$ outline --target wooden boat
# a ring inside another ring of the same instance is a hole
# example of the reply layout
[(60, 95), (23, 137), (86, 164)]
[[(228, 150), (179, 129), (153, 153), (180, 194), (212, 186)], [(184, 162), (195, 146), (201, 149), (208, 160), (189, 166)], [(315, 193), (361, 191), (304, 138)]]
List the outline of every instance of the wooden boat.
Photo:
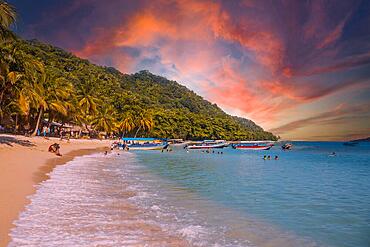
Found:
[(159, 150), (166, 149), (169, 145), (166, 140), (157, 138), (122, 138), (123, 143), (121, 144), (120, 145), (122, 149), (133, 150)]
[(271, 141), (240, 141), (242, 142), (232, 144), (232, 146), (234, 149), (251, 150), (269, 150), (275, 144)]
[(228, 144), (226, 141), (222, 140), (216, 140), (218, 141), (210, 140), (205, 140), (199, 143), (192, 143), (184, 147), (187, 149), (204, 149), (223, 148), (228, 146)]

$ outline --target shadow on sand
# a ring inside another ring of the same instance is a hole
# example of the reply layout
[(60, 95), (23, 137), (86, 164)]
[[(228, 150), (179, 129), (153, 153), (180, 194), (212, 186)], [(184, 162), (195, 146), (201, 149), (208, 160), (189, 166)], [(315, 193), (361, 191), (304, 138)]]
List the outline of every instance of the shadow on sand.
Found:
[(36, 145), (27, 140), (20, 140), (14, 137), (10, 136), (0, 136), (0, 144), (4, 144), (9, 146), (13, 146), (13, 144), (15, 144), (23, 146), (31, 147)]

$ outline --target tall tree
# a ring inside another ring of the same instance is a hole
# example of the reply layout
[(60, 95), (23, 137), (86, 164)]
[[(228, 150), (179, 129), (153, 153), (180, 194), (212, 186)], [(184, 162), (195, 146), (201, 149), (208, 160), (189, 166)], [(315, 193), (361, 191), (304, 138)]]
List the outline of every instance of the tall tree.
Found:
[(14, 37), (13, 32), (9, 31), (9, 27), (15, 22), (16, 18), (16, 13), (15, 8), (11, 5), (4, 1), (0, 0), (0, 44), (9, 40), (10, 39)]
[(134, 137), (136, 137), (140, 130), (147, 130), (147, 131), (151, 130), (154, 126), (154, 122), (151, 114), (150, 111), (142, 111), (136, 115), (135, 124), (137, 127), (137, 129)]
[(85, 82), (85, 83), (77, 85), (77, 96), (78, 108), (79, 106), (81, 112), (81, 116), (79, 118), (78, 116), (78, 121), (85, 124), (85, 128), (89, 131), (90, 131), (88, 128), (88, 124), (92, 118), (96, 115), (98, 111), (98, 107), (102, 102), (97, 96), (94, 90), (93, 84), (92, 86), (90, 82)]
[(123, 118), (123, 120), (119, 122), (117, 126), (118, 130), (122, 132), (123, 136), (124, 135), (132, 131), (135, 127), (135, 123), (133, 115), (131, 113), (127, 113)]
[(113, 107), (109, 106), (103, 106), (92, 119), (91, 123), (95, 130), (99, 131), (103, 131), (108, 133), (112, 133), (116, 128), (116, 113)]

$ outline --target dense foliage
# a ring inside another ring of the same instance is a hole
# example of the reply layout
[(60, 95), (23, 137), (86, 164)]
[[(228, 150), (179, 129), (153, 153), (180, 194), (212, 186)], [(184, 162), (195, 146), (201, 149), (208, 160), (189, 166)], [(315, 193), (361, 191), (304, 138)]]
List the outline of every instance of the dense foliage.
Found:
[[(133, 136), (140, 135), (166, 138), (201, 139), (251, 140), (260, 139), (277, 139), (274, 135), (264, 130), (251, 121), (243, 118), (229, 116), (216, 105), (212, 104), (185, 87), (174, 81), (143, 71), (130, 75), (122, 73), (113, 68), (94, 65), (63, 50), (34, 40), (26, 41), (15, 38), (0, 44), (0, 124), (18, 132), (31, 132), (36, 133), (42, 119), (64, 123), (70, 123), (105, 132)], [(11, 24), (7, 22), (3, 29)]]

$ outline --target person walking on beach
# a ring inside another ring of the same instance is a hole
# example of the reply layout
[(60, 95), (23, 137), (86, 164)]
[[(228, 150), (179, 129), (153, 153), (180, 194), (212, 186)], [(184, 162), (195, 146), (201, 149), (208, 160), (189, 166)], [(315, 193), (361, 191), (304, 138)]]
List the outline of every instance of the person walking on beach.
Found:
[(44, 139), (46, 137), (47, 129), (47, 128), (45, 125), (43, 128), (43, 133)]
[(63, 135), (64, 133), (62, 128), (60, 131), (60, 140), (64, 139), (63, 138)]

